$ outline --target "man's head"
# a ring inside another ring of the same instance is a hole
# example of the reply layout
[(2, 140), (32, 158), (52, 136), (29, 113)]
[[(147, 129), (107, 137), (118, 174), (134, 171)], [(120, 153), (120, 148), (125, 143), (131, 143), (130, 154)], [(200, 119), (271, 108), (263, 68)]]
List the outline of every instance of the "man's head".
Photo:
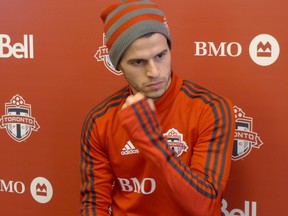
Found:
[(113, 4), (108, 7), (102, 12), (101, 17), (104, 23), (104, 29), (106, 40), (106, 45), (108, 48), (110, 59), (116, 69), (120, 60), (122, 56), (131, 43), (145, 35), (151, 33), (159, 33), (165, 36), (168, 43), (170, 49), (171, 47), (171, 39), (170, 34), (165, 15), (159, 8), (156, 4), (150, 1), (144, 0), (129, 0), (120, 2)]
[(159, 33), (152, 33), (154, 34), (149, 34), (137, 39), (131, 43), (124, 53), (117, 67), (122, 71), (134, 94), (138, 92), (142, 92), (145, 96), (154, 100), (155, 101), (159, 99), (167, 90), (171, 82), (171, 56), (170, 49), (168, 45), (166, 37)]

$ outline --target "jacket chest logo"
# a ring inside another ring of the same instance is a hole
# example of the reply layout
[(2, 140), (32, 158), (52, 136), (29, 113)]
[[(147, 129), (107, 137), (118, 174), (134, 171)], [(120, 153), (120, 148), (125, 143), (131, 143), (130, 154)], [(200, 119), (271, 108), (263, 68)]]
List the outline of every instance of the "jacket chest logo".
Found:
[(169, 147), (171, 151), (175, 152), (176, 156), (179, 157), (183, 152), (187, 152), (188, 147), (189, 148), (186, 143), (183, 139), (183, 134), (179, 133), (177, 129), (173, 128), (171, 129), (170, 129), (165, 133), (163, 135), (167, 140), (168, 147)]

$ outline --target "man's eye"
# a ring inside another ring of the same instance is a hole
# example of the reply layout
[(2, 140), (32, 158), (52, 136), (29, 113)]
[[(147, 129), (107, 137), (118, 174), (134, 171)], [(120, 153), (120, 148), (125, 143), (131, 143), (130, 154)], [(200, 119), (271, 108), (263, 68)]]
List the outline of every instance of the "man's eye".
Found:
[(163, 53), (160, 54), (155, 57), (159, 58), (162, 58), (163, 54)]
[(159, 54), (156, 56), (156, 59), (160, 59), (164, 57), (165, 55), (165, 53), (163, 52)]
[(143, 62), (143, 60), (139, 59), (140, 60), (135, 60), (131, 63), (134, 65), (141, 65)]

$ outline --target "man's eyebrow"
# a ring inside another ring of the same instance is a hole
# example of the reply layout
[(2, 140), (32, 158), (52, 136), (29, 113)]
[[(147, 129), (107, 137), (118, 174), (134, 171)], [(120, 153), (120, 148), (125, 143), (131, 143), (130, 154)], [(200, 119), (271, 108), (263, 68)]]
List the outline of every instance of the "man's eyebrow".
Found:
[[(144, 58), (138, 57), (140, 58), (135, 57), (137, 58), (132, 58), (127, 60), (128, 63), (132, 63), (136, 61), (143, 61), (147, 60)], [(165, 49), (161, 51), (154, 56), (154, 58), (161, 54), (164, 54), (168, 52), (168, 49)]]
[(168, 49), (164, 49), (164, 50), (160, 52), (153, 57), (155, 57), (161, 54), (164, 54), (168, 52)]
[(127, 62), (132, 63), (136, 61), (143, 60), (141, 61), (145, 60), (144, 61), (146, 60), (143, 58), (131, 58), (130, 60), (129, 58)]

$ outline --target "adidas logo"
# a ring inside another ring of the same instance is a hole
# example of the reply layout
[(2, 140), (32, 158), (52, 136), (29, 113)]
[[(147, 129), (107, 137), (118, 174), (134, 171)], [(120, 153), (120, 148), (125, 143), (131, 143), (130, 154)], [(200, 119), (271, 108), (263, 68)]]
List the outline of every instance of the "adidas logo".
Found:
[(139, 153), (139, 150), (135, 148), (135, 147), (131, 141), (129, 140), (122, 150), (121, 153), (121, 155), (137, 154)]

